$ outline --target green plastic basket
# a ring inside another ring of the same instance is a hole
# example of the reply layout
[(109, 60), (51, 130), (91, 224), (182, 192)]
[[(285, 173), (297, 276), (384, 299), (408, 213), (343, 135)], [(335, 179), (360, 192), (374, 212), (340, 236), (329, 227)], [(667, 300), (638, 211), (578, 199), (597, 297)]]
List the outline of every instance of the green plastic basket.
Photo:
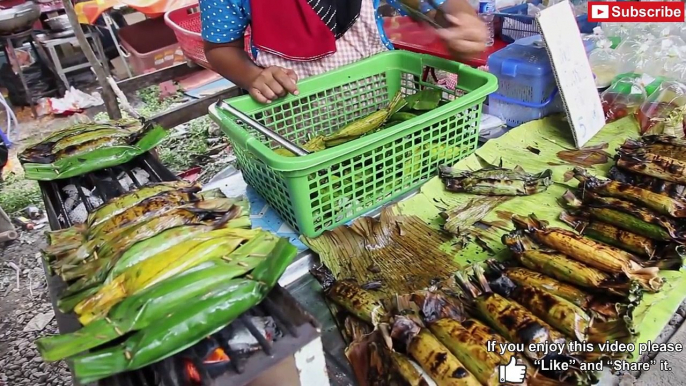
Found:
[(299, 81), (299, 94), (267, 105), (256, 103), (248, 96), (229, 99), (230, 104), (294, 143), (302, 145), (309, 137), (333, 132), (345, 125), (385, 106), (398, 90), (409, 96), (425, 87), (438, 87), (421, 79), (429, 68), (458, 74), (457, 92), (444, 90), (443, 97), (448, 103), (415, 118), (338, 146), (300, 157), (285, 157), (274, 152), (278, 145), (240, 122), (231, 114), (211, 106), (210, 115), (219, 124), (230, 140), (245, 180), (268, 202), (293, 229), (305, 236), (314, 237), (392, 200), (421, 184), (436, 174), (438, 165), (454, 163), (474, 152), (477, 144), (482, 105), (487, 95), (497, 90), (497, 81), (494, 76), (459, 63), (431, 56), (401, 51), (389, 51), (327, 73)]

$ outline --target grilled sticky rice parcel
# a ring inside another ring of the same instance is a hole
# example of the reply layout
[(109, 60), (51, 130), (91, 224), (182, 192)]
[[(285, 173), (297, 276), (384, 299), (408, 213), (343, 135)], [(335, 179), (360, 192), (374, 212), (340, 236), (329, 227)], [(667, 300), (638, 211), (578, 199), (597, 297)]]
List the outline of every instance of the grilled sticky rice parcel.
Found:
[(548, 228), (546, 222), (538, 220), (533, 214), (527, 218), (515, 215), (512, 219), (516, 228), (522, 230), (535, 241), (557, 251), (578, 261), (610, 274), (624, 274), (632, 280), (637, 280), (646, 291), (657, 292), (662, 288), (663, 280), (658, 274), (659, 268), (646, 268), (637, 263), (638, 258), (630, 253), (595, 241), (568, 230), (557, 228)]
[(26, 149), (20, 154), (19, 159), (24, 162), (47, 164), (66, 158), (84, 155), (91, 151), (107, 147), (133, 144), (155, 126), (149, 123), (132, 126), (119, 126), (112, 124), (98, 124), (80, 126), (75, 129), (68, 129), (63, 133), (58, 133), (37, 144)]

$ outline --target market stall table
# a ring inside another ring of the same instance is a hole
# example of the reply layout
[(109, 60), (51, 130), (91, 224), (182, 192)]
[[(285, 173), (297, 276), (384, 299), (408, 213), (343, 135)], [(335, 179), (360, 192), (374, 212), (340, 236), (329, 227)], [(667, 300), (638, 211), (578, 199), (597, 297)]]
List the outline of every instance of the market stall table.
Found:
[[(384, 23), (385, 32), (395, 48), (420, 53), (427, 54), (447, 59), (452, 59), (443, 43), (430, 27), (426, 27), (405, 16), (397, 16), (395, 17), (385, 18)], [(473, 67), (477, 67), (486, 65), (488, 57), (493, 53), (508, 45), (499, 38), (496, 38), (494, 44), (486, 49), (486, 50), (480, 57), (462, 62)]]
[[(321, 293), (319, 285), (308, 270), (320, 262), (318, 256), (298, 241), (298, 235), (285, 224), (271, 207), (250, 187), (246, 185), (239, 171), (209, 185), (213, 188), (220, 186), (226, 195), (248, 194), (251, 204), (251, 216), (255, 225), (289, 238), (302, 251), (279, 281), (323, 325), (322, 336), (332, 385), (352, 385), (352, 373), (344, 354), (345, 344)], [(562, 209), (555, 200), (565, 191), (564, 173), (574, 166), (561, 160), (553, 166), (547, 161), (558, 152), (573, 146), (567, 127), (557, 116), (531, 122), (514, 129), (504, 137), (491, 141), (473, 155), (457, 164), (463, 168), (478, 168), (478, 155), (490, 162), (506, 152), (513, 155), (503, 160), (506, 167), (521, 165), (526, 171), (534, 171), (540, 168), (552, 168), (555, 184), (548, 191), (535, 196), (538, 203), (536, 212), (543, 219), (550, 220), (553, 226), (565, 226), (556, 219)], [(662, 293), (647, 296), (635, 312), (634, 319), (640, 332), (637, 343), (666, 341), (670, 336), (660, 332), (671, 328), (668, 324), (686, 295), (686, 281), (682, 272), (664, 271), (668, 281)], [(404, 214), (417, 216), (436, 227), (439, 210), (437, 202), (453, 206), (469, 199), (468, 195), (445, 192), (440, 179), (434, 178), (418, 189), (397, 200), (399, 210)], [(632, 120), (628, 118), (606, 126), (590, 144), (608, 143), (611, 150), (637, 130)], [(475, 262), (491, 256), (485, 253), (479, 244), (471, 243), (456, 257), (459, 263)], [(500, 206), (484, 218), (484, 222), (497, 223), (503, 212), (521, 212), (523, 207), (522, 201), (513, 200)], [(496, 254), (501, 254), (505, 248), (495, 234), (483, 239)], [(612, 162), (610, 157), (608, 163), (589, 168), (602, 175)], [(551, 153), (547, 158), (531, 156), (530, 147), (536, 147), (542, 154)], [(647, 353), (642, 356), (634, 355), (632, 361), (645, 360)], [(610, 384), (611, 380), (602, 379), (600, 384)], [(376, 216), (378, 210), (367, 215)], [(505, 232), (501, 228), (495, 232)]]

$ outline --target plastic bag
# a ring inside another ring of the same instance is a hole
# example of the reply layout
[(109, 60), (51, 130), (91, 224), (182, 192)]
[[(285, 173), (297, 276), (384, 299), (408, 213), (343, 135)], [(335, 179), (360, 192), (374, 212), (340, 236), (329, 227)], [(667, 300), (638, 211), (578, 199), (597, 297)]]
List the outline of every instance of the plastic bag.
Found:
[(686, 59), (682, 51), (686, 44), (681, 38), (673, 36), (657, 39), (652, 46), (650, 52), (651, 54), (642, 70), (646, 73), (653, 77), (662, 76), (669, 77), (676, 67), (683, 63)]
[(603, 88), (610, 85), (615, 76), (619, 74), (619, 69), (621, 61), (617, 53), (613, 50), (611, 48), (612, 43), (608, 40), (602, 40), (597, 42), (597, 48), (593, 50), (589, 56), (589, 62), (594, 75), (595, 75), (596, 86), (599, 88)]
[(591, 50), (597, 48), (598, 42), (602, 40), (606, 40), (607, 39), (604, 32), (600, 26), (598, 26), (593, 28), (593, 33), (582, 37), (582, 41), (584, 42), (584, 46), (586, 46), (586, 42), (590, 41), (591, 42), (592, 42)]
[(606, 122), (609, 123), (635, 113), (647, 99), (647, 94), (639, 78), (622, 78), (612, 84), (612, 86), (603, 92), (600, 96), (605, 116)]
[(651, 48), (651, 42), (655, 39), (650, 35), (645, 35), (633, 36), (621, 42), (615, 50), (620, 60), (619, 73), (642, 72), (648, 59), (653, 55)]
[(666, 81), (643, 103), (636, 113), (636, 117), (640, 125), (642, 135), (663, 134), (675, 136), (681, 138), (685, 137), (685, 131), (684, 116), (686, 113), (686, 85), (675, 81)]

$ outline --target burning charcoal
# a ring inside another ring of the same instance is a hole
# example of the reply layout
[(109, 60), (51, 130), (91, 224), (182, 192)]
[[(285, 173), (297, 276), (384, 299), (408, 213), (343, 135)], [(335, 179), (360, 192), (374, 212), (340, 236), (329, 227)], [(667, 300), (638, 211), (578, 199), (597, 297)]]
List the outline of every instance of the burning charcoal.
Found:
[[(147, 184), (150, 180), (150, 175), (144, 170), (140, 168), (135, 168), (131, 171), (134, 177), (141, 186)], [(126, 191), (136, 187), (136, 185), (128, 174), (122, 173), (118, 178), (119, 182)]]
[[(262, 349), (257, 340), (249, 331), (246, 327), (241, 327), (235, 331), (234, 336), (228, 341), (230, 349), (239, 354), (247, 354), (256, 352)], [(277, 338), (281, 335), (272, 317), (253, 317), (249, 319), (270, 345)]]

